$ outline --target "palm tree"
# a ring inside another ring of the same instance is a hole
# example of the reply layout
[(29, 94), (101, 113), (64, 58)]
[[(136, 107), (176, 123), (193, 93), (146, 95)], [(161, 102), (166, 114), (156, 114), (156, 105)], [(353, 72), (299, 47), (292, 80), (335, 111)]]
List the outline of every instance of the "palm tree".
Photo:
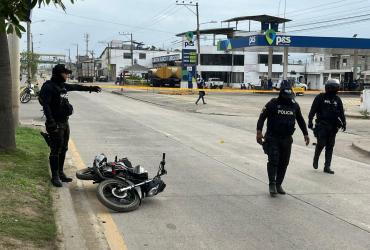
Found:
[[(42, 5), (48, 5), (51, 3), (59, 5), (64, 11), (65, 7), (61, 0), (1, 0), (0, 3), (0, 95), (1, 93), (0, 102), (0, 150), (10, 150), (15, 149), (16, 145), (15, 140), (15, 124), (13, 120), (12, 101), (12, 85), (11, 72), (8, 47), (7, 34), (15, 33), (21, 38), (21, 31), (25, 32), (24, 27), (19, 23), (22, 21), (30, 21), (29, 16), (31, 11), (37, 4)], [(69, 0), (73, 3), (74, 3), (74, 0)]]

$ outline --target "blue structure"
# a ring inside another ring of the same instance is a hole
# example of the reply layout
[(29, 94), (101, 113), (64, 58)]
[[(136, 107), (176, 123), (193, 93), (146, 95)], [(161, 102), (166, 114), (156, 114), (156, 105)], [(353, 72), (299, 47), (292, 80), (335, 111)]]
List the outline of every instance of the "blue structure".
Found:
[[(345, 54), (354, 55), (356, 65), (359, 55), (366, 56), (370, 56), (370, 39), (331, 37), (299, 36), (288, 35), (285, 32), (279, 33), (279, 25), (283, 23), (283, 32), (285, 29), (285, 23), (292, 20), (266, 15), (259, 15), (257, 16), (247, 16), (234, 18), (223, 21), (228, 23), (235, 22), (236, 28), (232, 36), (228, 36), (228, 39), (218, 42), (218, 50), (224, 50), (242, 49), (257, 52), (264, 52), (268, 51), (268, 79), (271, 79), (272, 73), (273, 52), (284, 52), (283, 75), (285, 81), (287, 77), (288, 65), (288, 52), (299, 53), (316, 53), (339, 54)], [(242, 21), (249, 21), (249, 31), (246, 36), (237, 29), (238, 23)], [(250, 25), (253, 20), (261, 23), (261, 29), (259, 32), (251, 32)], [(357, 71), (354, 71), (354, 78), (357, 79)]]
[[(352, 38), (330, 37), (297, 36), (292, 36), (284, 34), (278, 34), (270, 30), (271, 34), (267, 31), (265, 35), (257, 35), (242, 37), (228, 39), (219, 42), (218, 47), (219, 50), (227, 50), (244, 48), (265, 47), (290, 47), (289, 51), (305, 53), (315, 52), (315, 49), (320, 49), (320, 51), (327, 49), (331, 52), (336, 49), (340, 49), (340, 53), (347, 49), (355, 50), (356, 49), (360, 51), (363, 50), (370, 50), (370, 39)], [(369, 51), (364, 51), (363, 54), (369, 54)]]

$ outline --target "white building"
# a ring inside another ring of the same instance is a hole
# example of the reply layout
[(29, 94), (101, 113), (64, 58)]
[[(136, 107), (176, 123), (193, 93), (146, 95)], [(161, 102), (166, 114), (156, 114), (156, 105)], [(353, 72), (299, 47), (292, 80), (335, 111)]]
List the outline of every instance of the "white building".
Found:
[(146, 68), (153, 68), (152, 61), (153, 57), (163, 56), (172, 53), (164, 50), (160, 50), (154, 47), (143, 48), (140, 45), (134, 44), (131, 51), (131, 45), (125, 44), (121, 41), (112, 41), (102, 52), (98, 59), (97, 72), (98, 70), (98, 77), (103, 76), (109, 76), (109, 80), (115, 80), (117, 76), (127, 68), (134, 65), (140, 65)]

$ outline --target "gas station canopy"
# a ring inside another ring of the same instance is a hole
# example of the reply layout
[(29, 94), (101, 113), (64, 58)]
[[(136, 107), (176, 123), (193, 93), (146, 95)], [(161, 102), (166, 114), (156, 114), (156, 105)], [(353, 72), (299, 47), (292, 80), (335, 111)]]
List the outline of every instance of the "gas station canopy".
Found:
[(289, 48), (289, 52), (296, 53), (317, 53), (340, 54), (353, 54), (356, 49), (359, 55), (363, 55), (370, 56), (370, 39), (354, 38), (332, 37), (299, 36), (292, 36), (290, 35), (277, 33), (272, 30), (268, 30), (265, 34), (259, 34), (242, 37), (238, 37), (220, 41), (218, 44), (218, 49), (223, 51), (227, 50), (242, 49), (250, 51), (264, 52), (267, 51), (269, 47), (273, 47), (275, 52), (283, 51), (285, 48)]
[(274, 16), (266, 15), (256, 15), (254, 16), (246, 16), (236, 17), (222, 21), (223, 22), (230, 22), (249, 21), (255, 21), (263, 23), (267, 22), (272, 23), (283, 23), (291, 21), (290, 19), (287, 19)]

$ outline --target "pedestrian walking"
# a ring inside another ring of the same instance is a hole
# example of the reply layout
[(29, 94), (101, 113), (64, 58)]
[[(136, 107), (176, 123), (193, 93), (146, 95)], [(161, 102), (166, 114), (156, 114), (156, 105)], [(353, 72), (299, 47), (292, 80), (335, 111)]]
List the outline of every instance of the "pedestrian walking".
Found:
[[(278, 98), (274, 98), (267, 103), (260, 114), (257, 124), (257, 132), (256, 139), (259, 144), (263, 145), (263, 150), (268, 156), (267, 170), (269, 181), (269, 191), (271, 196), (273, 197), (277, 194), (284, 194), (286, 193), (282, 187), (283, 182), (289, 162), (291, 153), (291, 149), (293, 141), (292, 136), (295, 130), (295, 122), (296, 120), (303, 134), (306, 145), (309, 145), (309, 138), (307, 128), (298, 103), (295, 101), (293, 92), (290, 85), (285, 84), (281, 88)], [(263, 135), (263, 127), (266, 119), (267, 119), (267, 129), (265, 135)]]
[(206, 104), (204, 97), (205, 95), (205, 91), (203, 90), (205, 87), (205, 83), (203, 79), (202, 78), (198, 78), (197, 81), (197, 86), (199, 90), (199, 95), (198, 99), (195, 104), (198, 105), (198, 101), (199, 102), (201, 98), (204, 105), (205, 104)]
[[(346, 128), (346, 120), (342, 100), (337, 94), (341, 85), (337, 79), (329, 79), (325, 85), (325, 93), (318, 94), (315, 98), (310, 111), (308, 119), (308, 127), (314, 131), (314, 134), (317, 140), (313, 162), (313, 168), (318, 169), (319, 158), (322, 151), (325, 147), (325, 155), (324, 172), (330, 174), (335, 174), (331, 167), (332, 156), (335, 143), (336, 135), (341, 127), (345, 132)], [(313, 120), (316, 115), (315, 128), (313, 125)]]
[(66, 81), (68, 75), (72, 73), (71, 70), (65, 68), (65, 64), (58, 64), (52, 69), (52, 78), (44, 83), (40, 91), (39, 101), (43, 108), (44, 114), (46, 118), (46, 129), (47, 133), (46, 138), (50, 148), (49, 162), (52, 175), (51, 182), (55, 187), (62, 187), (62, 182), (71, 182), (72, 178), (67, 177), (63, 170), (66, 153), (68, 149), (68, 144), (70, 132), (68, 120), (70, 115), (73, 113), (73, 106), (70, 104), (66, 95), (70, 91), (81, 91), (100, 92), (101, 88), (98, 86), (85, 86), (77, 84), (67, 84)]

